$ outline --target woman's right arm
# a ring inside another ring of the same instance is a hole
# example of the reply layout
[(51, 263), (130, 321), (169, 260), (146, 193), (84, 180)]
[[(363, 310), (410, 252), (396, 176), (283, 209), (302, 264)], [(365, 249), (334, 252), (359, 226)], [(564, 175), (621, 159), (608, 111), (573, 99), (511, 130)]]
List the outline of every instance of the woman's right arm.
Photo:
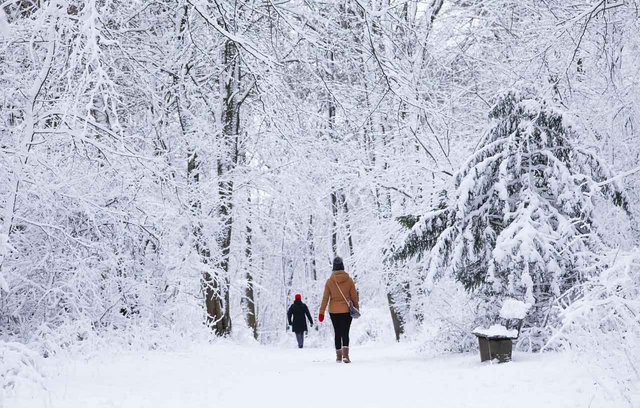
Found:
[(324, 314), (330, 298), (330, 293), (328, 285), (328, 282), (326, 282), (325, 285), (322, 300), (320, 309), (319, 314)]

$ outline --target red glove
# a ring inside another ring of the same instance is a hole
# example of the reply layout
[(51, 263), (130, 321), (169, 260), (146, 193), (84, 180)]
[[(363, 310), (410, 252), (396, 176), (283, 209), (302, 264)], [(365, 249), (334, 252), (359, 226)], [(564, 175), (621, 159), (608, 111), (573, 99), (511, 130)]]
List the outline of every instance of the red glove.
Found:
[(324, 318), (324, 314), (320, 313), (319, 316), (318, 320), (321, 322), (323, 322)]

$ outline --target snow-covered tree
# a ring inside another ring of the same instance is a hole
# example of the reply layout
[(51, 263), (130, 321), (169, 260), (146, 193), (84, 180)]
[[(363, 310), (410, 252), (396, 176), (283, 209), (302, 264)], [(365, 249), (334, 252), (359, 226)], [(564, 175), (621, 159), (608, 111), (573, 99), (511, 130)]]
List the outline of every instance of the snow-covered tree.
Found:
[[(186, 331), (208, 326), (221, 335), (250, 333), (264, 342), (281, 335), (284, 308), (294, 291), (302, 291), (311, 305), (317, 302), (319, 282), (329, 273), (331, 256), (339, 251), (356, 279), (367, 309), (378, 306), (386, 319), (390, 314), (398, 336), (433, 322), (424, 308), (446, 303), (427, 297), (429, 265), (419, 260), (396, 267), (384, 261), (386, 247), (404, 232), (395, 220), (401, 214), (418, 214), (425, 208), (437, 208), (431, 220), (434, 231), (445, 231), (453, 215), (447, 197), (457, 197), (452, 176), (475, 145), (490, 100), (504, 83), (550, 84), (549, 100), (571, 112), (580, 146), (596, 151), (618, 170), (629, 170), (638, 161), (638, 20), (634, 2), (502, 0), (495, 1), (383, 0), (306, 2), (161, 0), (156, 2), (111, 0), (65, 1), (8, 0), (0, 9), (0, 226), (0, 336), (60, 345), (114, 328), (124, 333), (141, 326)], [(606, 222), (608, 211), (601, 211), (594, 225), (572, 218), (579, 210), (559, 210), (575, 231), (586, 231), (589, 238), (572, 241), (569, 233), (534, 238), (549, 247), (571, 246), (569, 261), (558, 257), (560, 291), (590, 258), (577, 250), (599, 245), (589, 232)], [(508, 251), (527, 225), (524, 213), (513, 207), (506, 212), (521, 214), (494, 253), (507, 262), (519, 263)], [(463, 276), (471, 288), (489, 287), (479, 272), (493, 264), (472, 261)], [(549, 208), (533, 194), (528, 209), (551, 225)], [(601, 239), (607, 244), (638, 232), (613, 229)], [(630, 212), (638, 214), (638, 188), (628, 186)], [(460, 293), (459, 286), (443, 279), (443, 300), (451, 293)], [(571, 174), (583, 174), (589, 159), (581, 153), (584, 164), (567, 166)], [(593, 197), (610, 197), (616, 186), (606, 182), (603, 195), (593, 186)], [(509, 274), (496, 263), (493, 273), (498, 281)], [(514, 289), (527, 294), (514, 271)], [(500, 232), (493, 215), (486, 231)], [(460, 256), (477, 257), (469, 244)], [(460, 175), (460, 187), (475, 173)], [(488, 144), (475, 155), (493, 152)], [(591, 175), (596, 183), (607, 176)]]
[(593, 224), (594, 196), (605, 196), (615, 205), (627, 209), (627, 202), (621, 189), (614, 182), (604, 183), (610, 176), (606, 168), (595, 155), (579, 147), (579, 135), (573, 131), (567, 115), (533, 91), (508, 91), (499, 97), (489, 116), (494, 122), (475, 151), (455, 176), (455, 190), (450, 200), (440, 208), (422, 215), (404, 244), (395, 254), (396, 260), (424, 254), (429, 270), (428, 280), (449, 272), (469, 290), (477, 293), (487, 300), (486, 317), (494, 319), (504, 297), (514, 297), (534, 306), (528, 318), (529, 325), (543, 327), (548, 321), (552, 301), (573, 286), (585, 280), (587, 272), (601, 250), (601, 243)]

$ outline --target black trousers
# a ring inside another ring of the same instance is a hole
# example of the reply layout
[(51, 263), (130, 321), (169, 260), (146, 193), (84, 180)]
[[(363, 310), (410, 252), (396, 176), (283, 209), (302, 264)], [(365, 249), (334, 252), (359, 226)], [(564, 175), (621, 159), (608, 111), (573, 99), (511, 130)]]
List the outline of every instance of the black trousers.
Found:
[(334, 330), (335, 338), (335, 346), (336, 350), (349, 346), (349, 334), (352, 318), (349, 313), (330, 313), (330, 316)]
[(304, 332), (295, 332), (298, 345), (299, 348), (303, 348), (304, 342)]

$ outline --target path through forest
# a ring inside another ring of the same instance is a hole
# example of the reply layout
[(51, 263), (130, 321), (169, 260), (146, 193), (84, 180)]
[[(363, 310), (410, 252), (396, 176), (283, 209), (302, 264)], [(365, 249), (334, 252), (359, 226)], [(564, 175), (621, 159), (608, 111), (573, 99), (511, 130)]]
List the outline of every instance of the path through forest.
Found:
[(230, 344), (214, 344), (179, 352), (156, 351), (139, 353), (102, 354), (88, 359), (47, 359), (43, 368), (47, 375), (47, 393), (31, 387), (18, 388), (5, 402), (5, 407), (20, 408), (188, 408), (291, 407), (309, 408), (428, 407), (440, 408), (529, 407), (611, 407), (593, 372), (578, 366), (566, 355), (515, 353), (513, 362), (505, 364), (481, 364), (476, 354), (448, 355), (437, 358), (420, 357), (410, 346), (398, 345), (356, 347), (352, 351), (352, 365), (334, 363), (332, 350), (325, 348), (298, 349), (268, 346), (242, 346)]

